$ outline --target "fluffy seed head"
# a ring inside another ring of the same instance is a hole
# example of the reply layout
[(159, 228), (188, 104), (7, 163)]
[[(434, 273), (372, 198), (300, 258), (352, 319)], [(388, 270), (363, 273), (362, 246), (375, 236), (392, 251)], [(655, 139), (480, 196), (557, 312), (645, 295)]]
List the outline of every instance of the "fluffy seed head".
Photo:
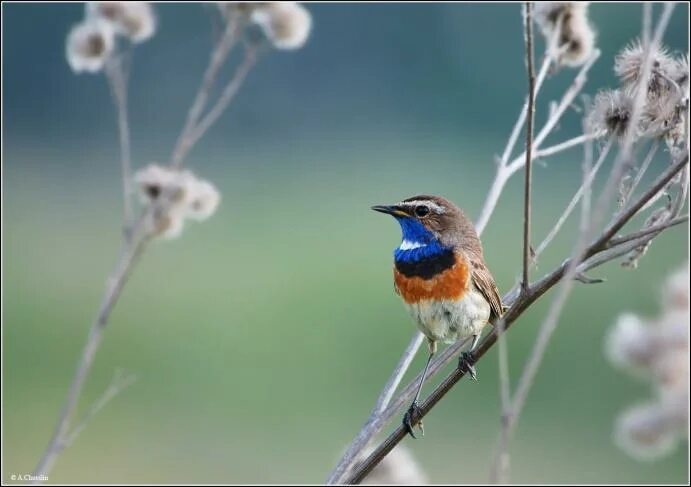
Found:
[(189, 218), (200, 221), (207, 219), (214, 213), (220, 201), (220, 194), (217, 190), (214, 185), (207, 181), (203, 180), (195, 180), (191, 188), (186, 207), (185, 215)]
[(70, 31), (67, 37), (66, 44), (66, 55), (68, 63), (73, 71), (77, 73), (85, 72), (94, 73), (101, 70), (114, 48), (114, 33), (112, 27), (106, 22), (96, 19), (88, 19), (74, 26)]
[(605, 353), (613, 365), (625, 370), (630, 370), (635, 373), (640, 374), (648, 369), (657, 351), (654, 334), (637, 316), (631, 313), (621, 314), (615, 325), (610, 330), (605, 340)]
[(685, 104), (681, 98), (675, 93), (669, 92), (667, 96), (661, 97), (649, 97), (642, 113), (640, 123), (642, 131), (648, 136), (665, 138), (670, 140), (673, 145), (684, 138), (685, 117), (687, 112)]
[(552, 57), (558, 60), (560, 64), (572, 67), (577, 67), (582, 65), (592, 56), (595, 45), (595, 34), (589, 23), (585, 10), (579, 10), (564, 18), (561, 31), (556, 46), (557, 52), (552, 52)]
[(220, 194), (212, 183), (198, 178), (189, 170), (178, 170), (163, 166), (152, 164), (135, 172), (134, 181), (143, 204), (156, 204), (149, 226), (152, 235), (168, 238), (179, 237), (186, 219), (202, 221), (210, 217), (216, 210), (220, 201)]
[(312, 21), (309, 11), (304, 7), (296, 2), (269, 2), (266, 6), (252, 10), (250, 19), (261, 28), (264, 34), (274, 47), (285, 50), (292, 50), (300, 48), (304, 45), (311, 31)]
[(603, 133), (619, 137), (623, 137), (628, 128), (633, 108), (633, 100), (630, 95), (621, 90), (609, 90), (599, 92), (596, 96), (590, 113), (587, 120), (587, 125), (591, 133)]
[[(631, 91), (635, 90), (643, 71), (643, 66), (645, 59), (645, 50), (640, 40), (637, 40), (627, 46), (616, 56), (614, 68), (615, 73), (619, 78), (623, 87), (627, 90)], [(675, 62), (664, 47), (653, 47), (651, 54), (651, 71), (648, 86), (648, 94), (656, 96), (663, 95), (668, 92), (671, 87), (669, 80), (673, 74), (675, 67)]]
[(588, 2), (536, 2), (534, 5), (533, 15), (535, 21), (541, 29), (545, 37), (555, 31), (562, 20), (567, 15), (577, 14), (583, 13), (587, 10)]
[(636, 405), (624, 412), (618, 419), (615, 426), (615, 441), (619, 447), (638, 460), (655, 460), (671, 452), (677, 444), (677, 437), (671, 423), (669, 415), (658, 403)]
[(88, 2), (86, 5), (86, 11), (87, 17), (98, 17), (111, 23), (115, 29), (117, 33), (125, 36), (134, 43), (140, 43), (152, 37), (155, 32), (157, 22), (155, 14), (150, 4), (146, 2)]

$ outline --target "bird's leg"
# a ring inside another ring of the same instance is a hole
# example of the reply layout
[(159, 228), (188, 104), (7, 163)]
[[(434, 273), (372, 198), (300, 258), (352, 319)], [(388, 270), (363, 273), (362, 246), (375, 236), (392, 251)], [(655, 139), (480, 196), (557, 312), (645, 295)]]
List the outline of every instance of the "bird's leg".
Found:
[(403, 424), (409, 434), (414, 438), (416, 438), (413, 428), (417, 423), (423, 437), (424, 435), (424, 428), (421, 420), (422, 412), (418, 404), (419, 399), (431, 360), (437, 350), (436, 342), (432, 341), (428, 341), (429, 351), (429, 356), (425, 367), (413, 402), (404, 416), (403, 420)]
[(480, 339), (480, 334), (476, 334), (478, 335), (473, 335), (473, 341), (470, 347), (467, 351), (461, 353), (459, 357), (459, 361), (458, 366), (461, 371), (465, 372), (470, 374), (471, 378), (475, 381), (477, 381), (477, 376), (476, 371), (474, 365), (475, 360), (472, 353), (476, 349)]

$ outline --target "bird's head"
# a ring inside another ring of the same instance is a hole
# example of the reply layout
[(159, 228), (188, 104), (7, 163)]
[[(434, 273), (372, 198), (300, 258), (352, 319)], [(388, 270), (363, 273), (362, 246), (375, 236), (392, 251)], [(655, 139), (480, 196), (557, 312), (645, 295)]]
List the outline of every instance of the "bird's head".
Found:
[(479, 241), (473, 225), (458, 207), (444, 198), (437, 196), (419, 195), (404, 200), (393, 205), (378, 205), (371, 208), (376, 211), (392, 215), (400, 224), (402, 231), (402, 242), (395, 252), (397, 258), (406, 256), (411, 251), (418, 255), (432, 254), (443, 249), (453, 249), (458, 246), (465, 247), (472, 247), (479, 246)]

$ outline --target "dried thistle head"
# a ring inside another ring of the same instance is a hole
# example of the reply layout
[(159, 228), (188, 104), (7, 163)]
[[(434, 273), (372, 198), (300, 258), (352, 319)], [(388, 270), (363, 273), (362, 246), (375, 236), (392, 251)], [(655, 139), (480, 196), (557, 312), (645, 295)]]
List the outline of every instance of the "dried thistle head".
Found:
[(113, 51), (115, 43), (114, 38), (114, 32), (112, 28), (108, 23), (95, 19), (90, 19), (75, 25), (70, 31), (67, 37), (66, 44), (66, 55), (68, 63), (73, 71), (76, 73), (86, 72), (93, 73), (100, 71)]
[(131, 41), (135, 43), (140, 43), (145, 41), (152, 37), (156, 30), (157, 20), (152, 7), (148, 2), (88, 2), (86, 5), (86, 13), (87, 17), (98, 17), (111, 23), (118, 34), (125, 36)]
[(621, 369), (630, 371), (636, 375), (647, 375), (654, 356), (658, 353), (658, 349), (654, 333), (646, 324), (633, 313), (626, 313), (619, 316), (615, 324), (609, 331), (605, 340), (605, 353), (610, 362), (615, 366)]
[(200, 179), (188, 170), (179, 170), (152, 164), (135, 172), (134, 181), (143, 204), (150, 205), (153, 209), (149, 229), (152, 235), (173, 238), (180, 235), (185, 220), (190, 219), (202, 221), (210, 217), (216, 210), (220, 201), (220, 194), (213, 184), (205, 180)]
[(588, 2), (565, 2), (561, 3), (549, 2), (535, 3), (534, 18), (547, 42), (547, 52), (550, 58), (558, 65), (576, 67), (585, 63), (592, 55), (595, 45), (595, 33), (588, 20), (587, 12)]
[(586, 121), (586, 125), (591, 133), (600, 133), (621, 138), (624, 136), (629, 128), (633, 107), (633, 101), (632, 96), (622, 90), (608, 90), (599, 92), (596, 96), (591, 110)]
[(548, 53), (559, 65), (563, 65), (571, 67), (577, 67), (582, 65), (592, 56), (595, 45), (595, 33), (588, 20), (586, 7), (565, 13), (562, 18), (559, 30), (554, 33), (548, 44)]
[(185, 216), (198, 221), (203, 221), (210, 217), (216, 210), (220, 202), (220, 194), (213, 184), (207, 181), (196, 179), (192, 185), (187, 199), (185, 211)]
[(622, 450), (637, 460), (654, 460), (669, 454), (675, 447), (678, 440), (677, 435), (669, 416), (661, 405), (657, 403), (647, 403), (632, 407), (624, 412), (618, 419), (615, 426), (615, 441)]
[(305, 7), (295, 2), (270, 2), (264, 6), (253, 9), (250, 17), (252, 22), (258, 25), (266, 37), (275, 48), (286, 50), (300, 49), (305, 43), (310, 34), (312, 23), (311, 15)]
[[(642, 75), (646, 51), (639, 39), (624, 48), (615, 58), (614, 70), (624, 89), (633, 92), (636, 88)], [(648, 95), (653, 96), (662, 96), (668, 93), (673, 87), (670, 80), (675, 68), (675, 62), (664, 46), (651, 46), (651, 69), (648, 84)]]
[(575, 13), (579, 13), (586, 10), (589, 2), (534, 2), (533, 13), (534, 19), (540, 28), (544, 36), (547, 37), (558, 28), (564, 17)]
[(632, 407), (620, 415), (615, 425), (615, 441), (627, 453), (640, 460), (650, 460), (658, 458), (672, 451), (678, 442), (688, 431), (689, 371), (689, 268), (688, 263), (670, 277), (663, 289), (663, 311), (657, 318), (643, 320), (630, 313), (622, 316), (609, 334), (605, 343), (608, 357), (614, 365), (639, 373), (643, 372), (651, 380), (655, 394), (654, 399), (646, 404)]
[(673, 145), (675, 145), (684, 138), (684, 130), (686, 121), (687, 107), (685, 102), (674, 92), (668, 92), (667, 96), (659, 97), (651, 97), (647, 100), (642, 113), (640, 122), (642, 131), (648, 136), (663, 138), (667, 140)]

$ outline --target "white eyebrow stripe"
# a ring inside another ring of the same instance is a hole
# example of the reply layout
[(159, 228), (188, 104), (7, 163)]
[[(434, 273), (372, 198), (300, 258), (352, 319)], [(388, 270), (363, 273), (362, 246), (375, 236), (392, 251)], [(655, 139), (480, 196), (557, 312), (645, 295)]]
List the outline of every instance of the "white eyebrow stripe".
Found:
[(428, 244), (417, 242), (415, 242), (407, 240), (403, 240), (399, 247), (399, 249), (405, 251), (423, 247), (427, 245)]
[(414, 200), (410, 201), (399, 202), (397, 205), (400, 206), (409, 206), (413, 207), (421, 204), (429, 207), (436, 213), (440, 214), (445, 212), (445, 208), (432, 201), (428, 200)]

